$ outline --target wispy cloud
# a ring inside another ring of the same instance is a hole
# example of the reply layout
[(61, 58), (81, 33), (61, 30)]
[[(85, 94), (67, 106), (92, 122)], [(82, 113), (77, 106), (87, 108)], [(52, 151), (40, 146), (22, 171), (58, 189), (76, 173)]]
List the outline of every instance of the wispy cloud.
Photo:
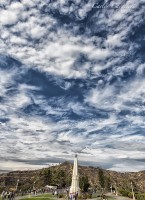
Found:
[(145, 72), (144, 55), (144, 1), (127, 0), (120, 2), (106, 1), (103, 8), (100, 1), (67, 0), (56, 1), (24, 0), (18, 2), (14, 1), (5, 1), (1, 0), (0, 5), (1, 16), (0, 21), (0, 88), (1, 92), (0, 97), (0, 135), (1, 169), (10, 170), (9, 165), (14, 169), (23, 167), (40, 167), (52, 162), (58, 163), (66, 159), (71, 160), (74, 153), (78, 153), (80, 160), (83, 164), (96, 165), (102, 166), (106, 168), (121, 171), (135, 171), (144, 169), (144, 121), (145, 117), (144, 98), (145, 94), (144, 79)]

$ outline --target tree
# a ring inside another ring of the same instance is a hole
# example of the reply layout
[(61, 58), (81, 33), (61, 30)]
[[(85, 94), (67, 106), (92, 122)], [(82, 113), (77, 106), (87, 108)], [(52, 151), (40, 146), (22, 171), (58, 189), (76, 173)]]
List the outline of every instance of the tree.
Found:
[(110, 191), (111, 182), (110, 177), (105, 176), (104, 178), (105, 184), (105, 188), (108, 190), (106, 191)]
[(65, 171), (63, 170), (61, 170), (57, 172), (57, 176), (58, 182), (61, 188), (64, 187), (65, 187), (66, 183), (65, 177), (66, 179)]
[(103, 189), (105, 186), (105, 178), (103, 170), (99, 168), (98, 175), (99, 180), (100, 184), (100, 185)]
[(44, 172), (44, 183), (45, 185), (50, 184), (51, 184), (52, 178), (52, 173), (50, 169), (45, 169)]
[(84, 176), (80, 178), (80, 188), (81, 188), (83, 192), (87, 192), (90, 185), (89, 181), (87, 176)]
[(52, 177), (52, 183), (51, 181), (52, 185), (57, 185), (62, 188), (63, 187), (67, 186), (66, 185), (66, 174), (64, 170), (53, 170)]

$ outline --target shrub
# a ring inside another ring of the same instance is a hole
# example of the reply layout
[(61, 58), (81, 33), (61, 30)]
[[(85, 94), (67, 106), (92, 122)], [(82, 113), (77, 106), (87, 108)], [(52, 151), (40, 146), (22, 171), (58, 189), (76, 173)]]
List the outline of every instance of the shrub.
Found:
[(79, 194), (78, 199), (83, 199), (83, 197), (84, 196), (80, 195)]
[(64, 194), (60, 194), (59, 193), (58, 198), (64, 198)]
[(91, 199), (92, 198), (92, 194), (90, 193), (87, 194), (87, 199)]
[(77, 197), (79, 198), (77, 199), (91, 199), (92, 198), (92, 194), (90, 193), (83, 193)]
[(122, 190), (124, 189), (120, 190), (119, 189), (119, 193), (123, 196), (127, 196), (128, 198), (128, 195), (130, 192), (126, 190)]
[(134, 197), (133, 196), (131, 192), (128, 192), (128, 197), (130, 198)]
[(82, 195), (83, 199), (87, 199), (87, 193), (83, 193)]
[(136, 200), (145, 200), (145, 195), (140, 193), (135, 193), (135, 196)]

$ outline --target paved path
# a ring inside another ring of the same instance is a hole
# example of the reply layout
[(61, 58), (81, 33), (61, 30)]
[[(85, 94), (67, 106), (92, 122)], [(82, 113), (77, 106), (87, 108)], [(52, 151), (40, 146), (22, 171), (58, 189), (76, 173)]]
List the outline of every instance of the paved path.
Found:
[[(118, 196), (117, 196), (111, 193), (107, 193), (107, 194), (104, 195), (108, 197), (109, 197), (115, 200), (133, 200), (129, 198), (128, 197)], [(87, 199), (88, 200), (101, 200), (101, 197), (95, 197), (97, 198)]]
[(107, 193), (106, 195), (113, 198), (117, 200), (131, 200), (129, 197), (117, 196), (111, 193)]

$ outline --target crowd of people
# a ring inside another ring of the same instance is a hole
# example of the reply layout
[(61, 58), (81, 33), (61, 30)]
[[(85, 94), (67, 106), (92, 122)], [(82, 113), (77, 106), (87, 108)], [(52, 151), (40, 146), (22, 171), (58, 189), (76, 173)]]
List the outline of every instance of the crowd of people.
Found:
[(74, 194), (69, 194), (69, 199), (72, 200), (77, 200), (78, 198), (78, 193), (72, 193)]
[(1, 195), (2, 200), (7, 200), (5, 199), (10, 200), (14, 200), (15, 198), (15, 192), (13, 191), (3, 191)]
[[(9, 191), (3, 190), (3, 192), (1, 194), (1, 199), (4, 200), (15, 200), (17, 196), (22, 196), (30, 194), (33, 196), (35, 196), (46, 193), (52, 193), (52, 195), (53, 195), (57, 198), (63, 198), (59, 196), (65, 195), (63, 197), (68, 200), (77, 200), (78, 198), (78, 193), (69, 193), (69, 190), (67, 189), (47, 189), (43, 188), (41, 189), (26, 190), (25, 192), (20, 190), (14, 191)], [(102, 197), (101, 200), (108, 200), (105, 197), (105, 195), (100, 196)]]
[(11, 191), (3, 190), (1, 194), (1, 196), (2, 200), (15, 200), (15, 197), (18, 196), (22, 196), (30, 194), (34, 195), (46, 193), (44, 192), (48, 192), (43, 188), (41, 189), (36, 189), (30, 190), (20, 191), (22, 190), (16, 191)]

